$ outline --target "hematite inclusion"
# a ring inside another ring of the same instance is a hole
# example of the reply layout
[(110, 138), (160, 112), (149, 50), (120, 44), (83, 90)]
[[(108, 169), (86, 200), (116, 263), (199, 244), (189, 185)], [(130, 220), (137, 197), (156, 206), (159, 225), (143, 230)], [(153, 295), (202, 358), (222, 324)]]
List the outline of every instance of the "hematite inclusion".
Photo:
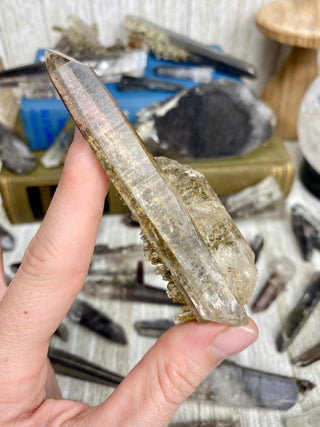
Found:
[(164, 158), (156, 160), (150, 155), (105, 87), (88, 67), (54, 51), (49, 51), (47, 55), (47, 64), (49, 75), (83, 135), (92, 147), (106, 172), (135, 217), (139, 221), (146, 244), (146, 255), (152, 263), (158, 264), (158, 271), (168, 282), (169, 295), (176, 302), (183, 302), (184, 306), (176, 321), (181, 322), (195, 318), (198, 322), (213, 321), (234, 325), (247, 324), (248, 318), (243, 306), (249, 303), (255, 284), (257, 276), (253, 253), (212, 189), (202, 175), (176, 162)]

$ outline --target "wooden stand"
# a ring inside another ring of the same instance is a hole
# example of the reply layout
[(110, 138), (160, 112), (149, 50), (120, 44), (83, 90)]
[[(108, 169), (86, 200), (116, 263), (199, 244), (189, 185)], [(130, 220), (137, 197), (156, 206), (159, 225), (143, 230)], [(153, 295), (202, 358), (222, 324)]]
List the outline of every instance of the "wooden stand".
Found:
[(300, 105), (303, 97), (307, 89), (318, 73), (317, 66), (317, 50), (298, 47), (293, 47), (292, 51), (280, 70), (273, 77), (267, 85), (262, 95), (262, 99), (273, 109), (277, 117), (277, 133), (285, 140), (297, 140), (297, 122)]

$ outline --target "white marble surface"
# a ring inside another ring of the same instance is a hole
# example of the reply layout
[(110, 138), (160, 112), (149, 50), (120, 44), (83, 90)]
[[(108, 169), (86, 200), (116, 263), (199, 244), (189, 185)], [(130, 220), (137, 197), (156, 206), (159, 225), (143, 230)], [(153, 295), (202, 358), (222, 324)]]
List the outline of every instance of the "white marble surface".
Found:
[[(255, 218), (239, 221), (238, 225), (246, 238), (251, 239), (258, 231), (265, 239), (265, 244), (258, 262), (259, 277), (256, 290), (258, 292), (268, 274), (268, 267), (273, 258), (285, 254), (296, 264), (296, 273), (288, 285), (286, 290), (267, 311), (253, 316), (259, 327), (260, 337), (254, 345), (233, 359), (246, 366), (285, 375), (292, 375), (310, 380), (317, 385), (305, 398), (288, 411), (242, 409), (218, 407), (211, 403), (190, 401), (185, 402), (174, 417), (178, 421), (222, 418), (227, 415), (240, 420), (242, 427), (275, 427), (284, 425), (284, 420), (290, 416), (297, 415), (318, 405), (320, 401), (320, 361), (306, 368), (295, 368), (290, 363), (290, 358), (299, 354), (304, 350), (319, 341), (320, 306), (318, 305), (305, 326), (287, 352), (278, 354), (275, 347), (275, 338), (289, 310), (294, 306), (313, 271), (320, 268), (320, 252), (314, 252), (311, 262), (307, 263), (303, 261), (294, 236), (291, 229), (288, 215), (283, 218)], [(178, 310), (174, 307), (151, 304), (116, 302), (91, 297), (90, 302), (121, 324), (125, 330), (128, 338), (128, 345), (122, 346), (116, 345), (77, 326), (72, 325), (68, 342), (64, 343), (57, 337), (52, 337), (52, 345), (62, 348), (124, 375), (133, 367), (153, 343), (154, 339), (141, 337), (136, 334), (133, 325), (136, 320), (173, 317)], [(139, 242), (139, 229), (123, 226), (120, 216), (104, 216), (102, 220), (97, 243), (106, 243), (114, 247)], [(87, 402), (94, 405), (102, 401), (112, 392), (112, 388), (59, 376), (59, 381), (64, 397)], [(4, 222), (10, 229), (18, 242), (15, 250), (4, 254), (5, 267), (8, 273), (10, 264), (21, 260), (24, 249), (38, 228), (38, 223), (11, 226), (4, 218)], [(320, 202), (304, 189), (297, 178), (287, 201), (288, 209), (293, 203), (300, 202), (307, 206), (314, 215), (320, 219)], [(300, 160), (300, 153), (296, 143), (287, 143), (288, 149), (298, 164)], [(160, 278), (150, 275), (147, 281), (163, 286)], [(66, 324), (70, 325), (70, 321), (66, 318)]]

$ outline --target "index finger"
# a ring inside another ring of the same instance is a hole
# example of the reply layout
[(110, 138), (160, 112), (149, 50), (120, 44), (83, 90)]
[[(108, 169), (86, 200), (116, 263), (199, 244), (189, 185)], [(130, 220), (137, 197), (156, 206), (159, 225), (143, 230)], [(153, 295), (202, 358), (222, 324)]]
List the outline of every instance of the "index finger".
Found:
[(23, 369), (35, 357), (35, 351), (41, 351), (40, 357), (45, 356), (49, 339), (64, 317), (82, 286), (86, 277), (94, 247), (107, 191), (109, 187), (109, 181), (90, 147), (78, 132), (68, 154), (65, 166), (56, 192), (43, 222), (26, 251), (19, 270), (0, 304), (0, 335), (1, 345), (0, 352), (10, 360), (23, 359), (19, 365)]

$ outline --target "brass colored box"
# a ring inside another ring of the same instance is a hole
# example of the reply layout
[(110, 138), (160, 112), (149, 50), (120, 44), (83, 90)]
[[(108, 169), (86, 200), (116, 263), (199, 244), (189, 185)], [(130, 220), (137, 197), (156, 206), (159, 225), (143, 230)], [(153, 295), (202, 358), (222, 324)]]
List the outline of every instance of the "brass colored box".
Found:
[[(289, 193), (294, 179), (295, 171), (293, 163), (283, 143), (278, 137), (274, 136), (249, 155), (243, 157), (219, 160), (190, 161), (184, 162), (205, 175), (210, 184), (218, 195), (234, 193), (258, 182), (270, 175), (276, 179), (285, 196)], [(0, 176), (0, 190), (7, 215), (12, 223), (29, 222), (42, 219), (50, 203), (62, 171), (62, 167), (47, 169), (41, 165), (40, 159), (44, 152), (36, 152), (38, 166), (32, 173), (25, 175), (17, 175), (3, 167)], [(120, 198), (115, 188), (111, 186), (106, 202), (104, 212), (114, 214), (127, 212), (127, 208)]]

